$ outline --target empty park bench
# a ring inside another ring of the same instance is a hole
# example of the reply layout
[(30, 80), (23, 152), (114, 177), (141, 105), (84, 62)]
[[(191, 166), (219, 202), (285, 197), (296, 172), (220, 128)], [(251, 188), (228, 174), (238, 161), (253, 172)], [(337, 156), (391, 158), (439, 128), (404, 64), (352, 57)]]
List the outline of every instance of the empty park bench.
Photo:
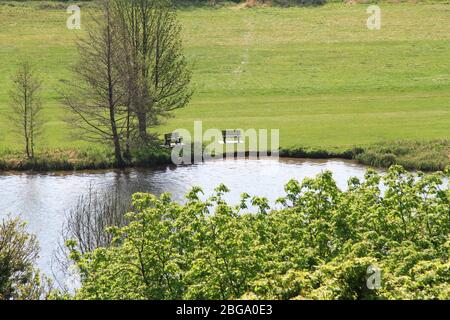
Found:
[(181, 144), (182, 140), (182, 138), (179, 134), (179, 133), (174, 132), (176, 133), (169, 133), (164, 135), (165, 139), (165, 146), (170, 147), (174, 145)]
[(223, 142), (224, 144), (229, 143), (240, 143), (241, 141), (242, 134), (240, 130), (223, 130), (222, 133), (223, 138)]

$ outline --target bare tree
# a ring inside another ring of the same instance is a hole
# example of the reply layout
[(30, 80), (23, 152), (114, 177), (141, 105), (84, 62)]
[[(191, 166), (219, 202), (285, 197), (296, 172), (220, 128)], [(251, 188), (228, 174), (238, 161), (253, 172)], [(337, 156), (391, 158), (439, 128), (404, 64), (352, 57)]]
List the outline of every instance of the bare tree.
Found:
[(28, 158), (34, 158), (35, 152), (36, 139), (41, 132), (43, 122), (40, 114), (42, 109), (42, 105), (40, 97), (41, 87), (41, 81), (35, 74), (32, 66), (29, 61), (22, 61), (18, 66), (16, 73), (13, 75), (12, 80), (13, 85), (10, 91), (10, 96), (12, 103), (12, 110), (11, 121), (15, 126), (17, 131), (23, 139), (24, 142), (25, 152)]
[[(75, 240), (77, 243), (77, 248), (82, 254), (90, 252), (99, 247), (109, 247), (112, 243), (113, 235), (105, 230), (109, 227), (123, 227), (129, 222), (124, 214), (132, 209), (130, 199), (128, 195), (122, 196), (119, 187), (105, 192), (98, 192), (94, 190), (95, 186), (91, 185), (86, 195), (81, 195), (75, 205), (67, 211), (67, 220), (62, 229), (60, 242), (57, 249), (54, 253), (53, 257), (55, 264), (53, 270), (55, 278), (57, 280), (60, 273), (65, 278), (70, 277), (69, 273), (70, 267), (73, 263), (69, 256), (69, 251), (65, 244), (69, 240)], [(65, 283), (58, 282), (59, 289), (65, 292), (70, 291)]]
[(122, 227), (128, 223), (125, 217), (125, 213), (131, 209), (131, 205), (130, 200), (121, 197), (119, 189), (111, 190), (107, 192), (95, 192), (91, 186), (87, 195), (82, 195), (75, 206), (69, 210), (66, 228), (66, 240), (73, 239), (77, 240), (80, 252), (83, 253), (89, 252), (99, 247), (108, 247), (111, 243), (113, 235), (106, 232), (106, 228), (111, 226)]
[(114, 4), (114, 11), (115, 19), (120, 25), (123, 55), (125, 59), (121, 65), (124, 69), (123, 74), (127, 81), (130, 107), (137, 119), (138, 134), (141, 141), (148, 142), (147, 128), (160, 124), (161, 119), (168, 117), (171, 111), (185, 106), (190, 100), (192, 93), (188, 86), (191, 79), (191, 74), (185, 59), (180, 33), (181, 29), (169, 0), (112, 0)]
[(70, 94), (64, 94), (64, 104), (73, 112), (69, 122), (78, 128), (82, 139), (100, 142), (110, 141), (113, 145), (116, 163), (119, 167), (124, 166), (122, 151), (122, 143), (125, 129), (129, 120), (126, 110), (126, 91), (117, 65), (123, 59), (119, 57), (121, 53), (120, 46), (118, 42), (116, 28), (114, 24), (109, 0), (102, 0), (103, 9), (101, 16), (94, 18), (93, 24), (89, 26), (87, 38), (78, 42), (79, 61), (73, 69), (77, 80), (70, 83)]

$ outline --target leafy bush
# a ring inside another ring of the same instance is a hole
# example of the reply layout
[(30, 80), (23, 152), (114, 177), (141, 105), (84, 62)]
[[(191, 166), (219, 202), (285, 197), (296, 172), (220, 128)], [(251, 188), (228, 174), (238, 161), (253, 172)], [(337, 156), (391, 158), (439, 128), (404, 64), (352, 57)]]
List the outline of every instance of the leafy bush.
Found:
[(38, 299), (43, 297), (45, 290), (39, 273), (34, 267), (38, 254), (39, 248), (35, 236), (28, 234), (25, 229), (25, 224), (17, 219), (10, 220), (2, 220), (0, 224), (0, 300), (25, 299)]
[[(305, 179), (302, 183), (292, 180), (285, 186), (286, 196), (278, 200), (278, 210), (270, 209), (266, 199), (243, 194), (239, 205), (231, 206), (223, 198), (228, 189), (222, 185), (217, 188), (215, 195), (204, 201), (200, 200), (201, 188), (195, 188), (187, 194), (185, 204), (174, 203), (167, 193), (159, 197), (141, 193), (133, 195), (134, 211), (126, 215), (132, 222), (124, 228), (109, 228), (114, 238), (112, 245), (83, 254), (77, 251), (75, 241), (69, 241), (71, 256), (81, 271), (82, 286), (75, 296), (79, 299), (235, 299), (240, 298), (267, 299), (450, 299), (450, 261), (450, 188), (444, 178), (450, 178), (450, 170), (430, 175), (412, 174), (394, 165), (383, 178), (373, 171), (368, 171), (363, 182), (355, 178), (349, 180), (347, 192), (339, 190), (330, 172), (325, 172), (313, 179)], [(371, 288), (367, 284), (370, 268), (379, 268), (381, 272), (381, 287)], [(245, 213), (250, 204), (257, 209), (257, 213)]]

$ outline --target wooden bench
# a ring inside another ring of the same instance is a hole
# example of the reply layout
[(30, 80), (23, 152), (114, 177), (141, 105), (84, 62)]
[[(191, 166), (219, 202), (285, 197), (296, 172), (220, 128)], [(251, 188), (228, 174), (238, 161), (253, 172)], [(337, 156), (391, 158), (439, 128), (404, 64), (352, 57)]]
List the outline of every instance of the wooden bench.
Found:
[(223, 130), (222, 133), (223, 138), (223, 142), (224, 144), (229, 143), (240, 143), (241, 141), (242, 134), (240, 130)]
[(163, 145), (170, 147), (173, 145), (181, 144), (182, 142), (182, 138), (179, 134), (179, 133), (174, 132), (176, 133), (169, 133), (164, 135), (165, 139), (165, 144)]

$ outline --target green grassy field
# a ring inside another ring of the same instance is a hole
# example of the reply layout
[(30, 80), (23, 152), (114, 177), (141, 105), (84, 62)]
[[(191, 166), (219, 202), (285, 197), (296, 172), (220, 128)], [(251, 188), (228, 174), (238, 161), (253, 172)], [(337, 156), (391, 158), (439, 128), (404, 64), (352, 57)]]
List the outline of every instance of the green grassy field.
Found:
[[(446, 139), (450, 138), (450, 4), (382, 4), (382, 28), (378, 31), (367, 30), (367, 5), (329, 4), (321, 7), (309, 8), (264, 8), (240, 9), (236, 7), (183, 9), (179, 12), (188, 59), (192, 65), (194, 97), (185, 109), (177, 111), (160, 132), (178, 128), (193, 128), (193, 120), (202, 120), (204, 128), (280, 128), (281, 147), (303, 146), (327, 148), (342, 148), (404, 139), (413, 140)], [(35, 61), (45, 81), (45, 114), (49, 120), (41, 146), (47, 149), (56, 148), (76, 149), (85, 147), (86, 143), (69, 139), (69, 132), (63, 120), (63, 111), (57, 99), (58, 80), (70, 77), (67, 67), (77, 59), (73, 41), (84, 32), (67, 30), (64, 24), (68, 16), (64, 9), (45, 9), (31, 4), (15, 4), (15, 6), (0, 5), (0, 150), (18, 150), (17, 138), (11, 135), (11, 128), (7, 118), (9, 77), (18, 59), (25, 56)]]

